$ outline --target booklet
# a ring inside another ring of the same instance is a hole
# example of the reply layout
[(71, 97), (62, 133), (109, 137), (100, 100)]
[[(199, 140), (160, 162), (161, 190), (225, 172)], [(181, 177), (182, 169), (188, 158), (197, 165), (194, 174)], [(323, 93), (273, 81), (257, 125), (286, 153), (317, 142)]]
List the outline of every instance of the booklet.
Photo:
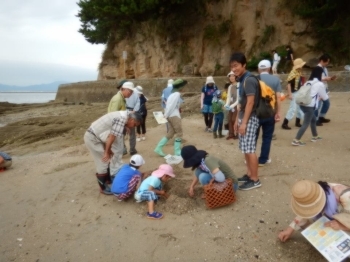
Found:
[(167, 155), (163, 158), (167, 161), (165, 162), (170, 165), (177, 164), (181, 163), (183, 160), (181, 156), (171, 155), (169, 154)]
[(323, 216), (320, 218), (304, 230), (303, 229), (302, 234), (329, 262), (338, 262), (342, 261), (347, 258), (350, 254), (350, 236), (341, 230), (334, 230), (329, 227), (324, 227), (324, 223), (328, 222), (329, 220), (327, 217)]
[(163, 124), (168, 122), (161, 111), (156, 111), (154, 112), (153, 113), (153, 114), (155, 118), (158, 123), (159, 124)]

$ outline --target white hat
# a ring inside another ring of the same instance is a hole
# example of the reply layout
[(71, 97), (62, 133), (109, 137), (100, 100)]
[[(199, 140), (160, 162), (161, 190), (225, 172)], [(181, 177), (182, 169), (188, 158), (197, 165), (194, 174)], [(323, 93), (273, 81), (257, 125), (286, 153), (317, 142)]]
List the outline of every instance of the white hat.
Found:
[(143, 94), (143, 88), (140, 86), (136, 86), (136, 88), (135, 88), (137, 93), (139, 94)]
[(143, 158), (140, 154), (137, 154), (133, 155), (130, 159), (130, 164), (135, 165), (133, 166), (138, 166), (138, 167), (143, 165), (144, 163), (145, 165), (145, 162)]
[(135, 90), (134, 85), (133, 83), (128, 81), (129, 82), (125, 82), (122, 86), (122, 88), (129, 89), (133, 91)]
[(206, 79), (206, 85), (210, 83), (216, 84), (215, 83), (215, 82), (212, 76), (208, 76)]
[(173, 79), (169, 79), (167, 83), (168, 85), (172, 85), (174, 81)]
[(261, 60), (258, 65), (258, 68), (261, 69), (266, 69), (271, 68), (271, 63), (270, 61), (265, 59), (266, 60)]
[(228, 73), (227, 77), (231, 77), (229, 76), (234, 75), (233, 71), (232, 71)]

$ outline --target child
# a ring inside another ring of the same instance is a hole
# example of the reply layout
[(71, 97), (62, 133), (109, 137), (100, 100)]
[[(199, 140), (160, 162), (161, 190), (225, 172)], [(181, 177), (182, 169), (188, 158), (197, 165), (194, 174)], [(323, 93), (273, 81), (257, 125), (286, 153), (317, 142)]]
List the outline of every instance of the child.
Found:
[(214, 121), (213, 136), (215, 140), (218, 136), (217, 135), (217, 129), (218, 131), (219, 138), (225, 137), (222, 134), (222, 130), (224, 117), (223, 108), (224, 104), (225, 104), (223, 100), (221, 100), (221, 92), (220, 90), (216, 90), (213, 95), (212, 104), (212, 109), (214, 116)]
[(111, 191), (117, 198), (119, 202), (126, 199), (132, 195), (140, 184), (142, 176), (142, 173), (138, 170), (141, 166), (145, 164), (145, 162), (142, 156), (138, 154), (136, 154), (131, 157), (129, 164), (124, 164), (119, 170), (116, 174), (112, 185)]
[[(198, 150), (194, 145), (189, 145), (183, 147), (181, 151), (181, 155), (184, 161), (183, 168), (192, 168), (192, 170), (195, 170), (195, 176), (189, 190), (189, 194), (192, 198), (194, 195), (194, 189), (195, 185), (199, 182), (203, 185), (207, 185), (213, 180), (218, 183), (223, 182), (228, 178), (232, 178), (234, 189), (232, 190), (236, 191), (238, 187), (238, 180), (230, 167), (223, 161), (221, 159), (208, 154), (205, 150)], [(201, 198), (205, 198), (204, 194)]]
[[(148, 100), (147, 97), (145, 97), (143, 93), (143, 89), (141, 86), (137, 86), (136, 89), (139, 95), (140, 104), (140, 108), (138, 112), (142, 115), (142, 123), (138, 126), (137, 127), (137, 139), (136, 139), (139, 143), (142, 139), (143, 142), (146, 138), (145, 136), (146, 132), (146, 125), (147, 109), (146, 104)], [(141, 138), (141, 134), (142, 132), (142, 136)]]
[(161, 219), (163, 216), (163, 214), (155, 211), (154, 208), (155, 201), (157, 201), (160, 195), (164, 197), (168, 198), (167, 194), (162, 188), (162, 183), (166, 183), (169, 179), (175, 177), (175, 174), (173, 173), (173, 169), (170, 165), (166, 164), (161, 164), (157, 170), (153, 171), (151, 175), (142, 182), (139, 188), (135, 193), (135, 198), (137, 202), (146, 201), (148, 202), (148, 207), (147, 218), (154, 219)]

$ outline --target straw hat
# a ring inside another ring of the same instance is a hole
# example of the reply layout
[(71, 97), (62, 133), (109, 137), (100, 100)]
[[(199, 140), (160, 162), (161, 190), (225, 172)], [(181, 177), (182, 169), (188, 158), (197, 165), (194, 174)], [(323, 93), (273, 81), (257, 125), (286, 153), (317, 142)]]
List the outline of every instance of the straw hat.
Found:
[(301, 68), (307, 63), (300, 58), (298, 58), (294, 60), (293, 63), (293, 69), (296, 69)]
[(293, 212), (298, 216), (305, 218), (310, 218), (314, 217), (320, 213), (324, 209), (326, 202), (326, 196), (324, 191), (320, 185), (312, 181), (308, 180), (302, 180), (295, 183), (292, 189), (292, 195), (291, 204)]

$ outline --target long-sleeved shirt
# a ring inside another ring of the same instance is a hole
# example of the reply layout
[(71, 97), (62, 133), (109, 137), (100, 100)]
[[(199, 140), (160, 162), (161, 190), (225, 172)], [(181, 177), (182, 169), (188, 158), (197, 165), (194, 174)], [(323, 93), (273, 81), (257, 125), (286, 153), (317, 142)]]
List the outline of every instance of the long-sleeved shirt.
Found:
[(180, 118), (181, 118), (181, 116), (179, 110), (181, 102), (181, 96), (179, 92), (173, 92), (168, 98), (166, 105), (164, 116), (166, 118), (176, 116)]
[(166, 103), (168, 98), (171, 94), (171, 92), (173, 88), (172, 84), (168, 85), (164, 90), (163, 88), (161, 99), (161, 104), (162, 108), (165, 108), (166, 107)]
[(134, 92), (133, 92), (131, 96), (128, 98), (126, 98), (126, 105), (127, 109), (131, 110), (132, 111), (137, 111), (135, 112), (139, 111), (140, 107), (140, 102), (139, 95), (136, 91)]
[(108, 113), (118, 111), (122, 111), (126, 110), (126, 100), (120, 90), (116, 95), (113, 96), (109, 104), (108, 109)]
[[(239, 101), (239, 88), (238, 84), (231, 84), (228, 89), (228, 93), (225, 106), (229, 106), (232, 112), (235, 112), (234, 107), (238, 105)], [(234, 100), (236, 101), (233, 101)]]
[(312, 98), (311, 103), (305, 106), (309, 107), (313, 107), (318, 108), (318, 103), (319, 99), (317, 98), (321, 98), (322, 100), (326, 100), (329, 98), (326, 92), (323, 82), (320, 81), (316, 78), (314, 78), (311, 82), (310, 80), (311, 86), (311, 90), (310, 94)]

